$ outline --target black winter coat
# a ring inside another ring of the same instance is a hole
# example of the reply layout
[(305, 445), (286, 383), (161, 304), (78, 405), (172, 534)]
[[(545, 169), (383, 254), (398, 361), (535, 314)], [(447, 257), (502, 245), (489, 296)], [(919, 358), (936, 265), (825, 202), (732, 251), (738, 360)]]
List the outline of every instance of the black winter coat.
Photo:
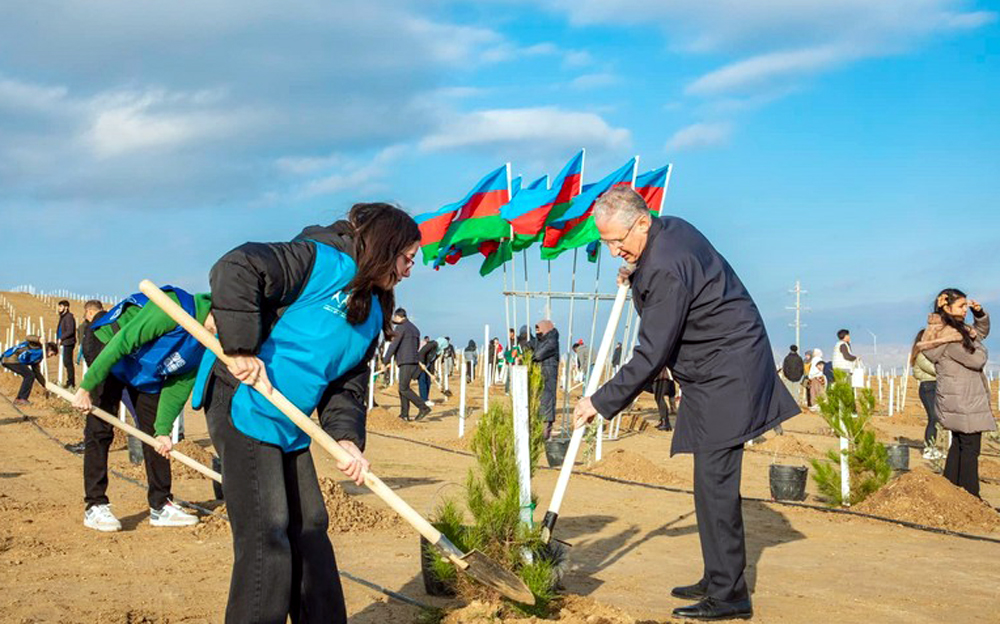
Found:
[(60, 336), (59, 343), (62, 346), (75, 346), (77, 342), (77, 334), (76, 336), (77, 325), (73, 314), (68, 311), (60, 315), (57, 330), (57, 335)]
[(438, 355), (438, 346), (436, 342), (431, 340), (420, 349), (418, 353), (419, 362), (422, 363), (430, 374), (434, 374), (435, 370), (435, 365)]
[(708, 451), (734, 447), (769, 430), (801, 410), (778, 379), (766, 330), (756, 305), (730, 265), (698, 230), (679, 217), (654, 218), (645, 249), (631, 277), (632, 298), (639, 314), (638, 344), (632, 357), (617, 374), (591, 397), (594, 407), (608, 419), (626, 407), (666, 365), (685, 391), (670, 453)]
[[(256, 354), (285, 310), (298, 298), (308, 281), (316, 258), (316, 244), (326, 244), (355, 258), (355, 248), (347, 222), (338, 222), (330, 226), (309, 226), (290, 243), (246, 243), (227, 253), (213, 267), (210, 274), (212, 309), (223, 350), (228, 354)], [(317, 408), (321, 426), (333, 439), (353, 441), (361, 450), (365, 448), (369, 362), (375, 352), (378, 341), (376, 337), (360, 362), (338, 379), (332, 381), (323, 395)], [(235, 388), (239, 383), (222, 363), (218, 361), (213, 369), (215, 380)]]
[(417, 327), (407, 319), (394, 327), (394, 336), (383, 358), (383, 363), (388, 364), (395, 355), (397, 365), (417, 364), (419, 360), (418, 355), (419, 351), (420, 333)]
[(791, 352), (783, 359), (782, 372), (786, 379), (791, 382), (800, 382), (804, 374), (804, 363), (802, 358), (796, 353)]
[(559, 334), (557, 329), (554, 328), (545, 334), (535, 339), (533, 342), (532, 360), (540, 364), (544, 375), (548, 370), (557, 371), (559, 362)]

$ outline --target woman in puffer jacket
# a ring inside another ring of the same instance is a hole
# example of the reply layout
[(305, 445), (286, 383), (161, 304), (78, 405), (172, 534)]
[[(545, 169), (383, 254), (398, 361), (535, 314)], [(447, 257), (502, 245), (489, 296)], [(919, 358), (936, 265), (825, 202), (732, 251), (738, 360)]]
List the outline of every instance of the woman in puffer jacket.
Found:
[[(982, 432), (995, 430), (996, 424), (991, 408), (988, 383), (983, 371), (989, 355), (982, 343), (990, 331), (989, 316), (978, 302), (968, 299), (964, 293), (954, 288), (942, 290), (936, 299), (933, 312), (929, 315), (927, 327), (917, 347), (935, 366), (937, 378), (936, 387), (936, 415), (942, 426), (954, 434), (947, 457), (943, 476), (979, 498), (978, 460), (980, 452)], [(970, 309), (975, 323), (971, 327), (964, 322)]]
[(913, 376), (919, 384), (919, 397), (927, 415), (927, 424), (925, 429), (923, 459), (934, 460), (943, 458), (943, 453), (936, 448), (936, 435), (937, 423), (935, 402), (936, 398), (936, 373), (934, 365), (916, 346), (921, 342), (925, 330), (921, 329), (916, 335), (910, 357), (910, 364)]

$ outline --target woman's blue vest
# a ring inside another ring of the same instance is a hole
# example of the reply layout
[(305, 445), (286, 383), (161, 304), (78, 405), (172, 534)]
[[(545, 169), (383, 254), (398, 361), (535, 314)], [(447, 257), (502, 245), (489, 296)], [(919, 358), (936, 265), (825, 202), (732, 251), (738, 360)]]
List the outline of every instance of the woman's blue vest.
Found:
[[(356, 263), (349, 255), (326, 244), (311, 241), (316, 247), (316, 258), (309, 278), (300, 295), (284, 312), (260, 348), (258, 356), (264, 363), (271, 383), (307, 416), (312, 414), (329, 385), (360, 363), (382, 327), (382, 312), (377, 297), (373, 297), (368, 318), (356, 326), (346, 320), (347, 287), (357, 271)], [(265, 398), (249, 386), (241, 384), (232, 399), (231, 414), (233, 425), (242, 433), (257, 440), (279, 446), (287, 453), (309, 447), (310, 438)], [(202, 363), (194, 393), (195, 399), (201, 399), (204, 390), (202, 386), (216, 360), (210, 352)]]

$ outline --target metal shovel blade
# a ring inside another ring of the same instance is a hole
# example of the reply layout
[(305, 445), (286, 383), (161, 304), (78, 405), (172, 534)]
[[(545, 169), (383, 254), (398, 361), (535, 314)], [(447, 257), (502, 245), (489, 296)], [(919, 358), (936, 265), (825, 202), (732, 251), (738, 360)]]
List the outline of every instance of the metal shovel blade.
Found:
[(535, 605), (535, 597), (522, 580), (512, 572), (505, 569), (477, 550), (472, 550), (461, 557), (462, 561), (468, 564), (464, 571), (481, 583), (496, 590), (506, 597), (517, 602), (529, 605)]

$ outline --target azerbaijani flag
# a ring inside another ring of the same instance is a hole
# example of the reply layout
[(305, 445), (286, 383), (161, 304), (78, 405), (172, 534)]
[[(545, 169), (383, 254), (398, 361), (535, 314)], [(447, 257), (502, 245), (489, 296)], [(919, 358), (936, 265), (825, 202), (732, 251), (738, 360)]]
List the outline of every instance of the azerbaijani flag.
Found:
[(485, 276), (508, 261), (512, 259), (513, 255), (510, 240), (494, 241), (485, 241), (480, 245), (479, 250), (485, 257), (479, 272), (481, 276)]
[(549, 189), (547, 177), (540, 178), (512, 198), (510, 202), (501, 209), (501, 216), (511, 224), (513, 232), (513, 250), (518, 251), (526, 248), (539, 239), (547, 223), (553, 218), (558, 216), (569, 203), (580, 191), (585, 151), (581, 150), (562, 168)]
[(638, 194), (643, 197), (654, 217), (658, 217), (662, 209), (667, 182), (671, 168), (669, 164), (665, 166), (645, 173), (636, 177), (635, 184), (635, 189)]
[[(509, 200), (509, 163), (486, 175), (461, 201), (447, 205), (434, 212), (418, 215), (414, 218), (420, 229), (424, 264), (428, 264), (442, 256), (442, 251), (447, 250), (453, 245), (461, 247), (465, 241), (460, 237), (456, 238), (455, 234), (473, 234), (476, 230), (476, 221), (483, 227), (482, 219), (494, 215), (496, 221), (502, 225), (504, 230), (499, 236), (509, 235), (509, 226), (499, 218), (499, 207)], [(471, 219), (472, 224), (462, 228), (455, 227)]]
[(600, 181), (584, 187), (578, 196), (573, 199), (560, 218), (545, 229), (541, 252), (542, 259), (551, 260), (567, 250), (586, 245), (600, 239), (592, 214), (594, 205), (599, 197), (612, 187), (620, 185), (634, 186), (638, 157), (633, 157), (629, 162)]
[(509, 163), (486, 175), (460, 204), (453, 219), (440, 242), (437, 265), (443, 260), (443, 250), (477, 248), (482, 242), (510, 237), (510, 225), (500, 217), (500, 207), (510, 201), (510, 191), (511, 183)]

